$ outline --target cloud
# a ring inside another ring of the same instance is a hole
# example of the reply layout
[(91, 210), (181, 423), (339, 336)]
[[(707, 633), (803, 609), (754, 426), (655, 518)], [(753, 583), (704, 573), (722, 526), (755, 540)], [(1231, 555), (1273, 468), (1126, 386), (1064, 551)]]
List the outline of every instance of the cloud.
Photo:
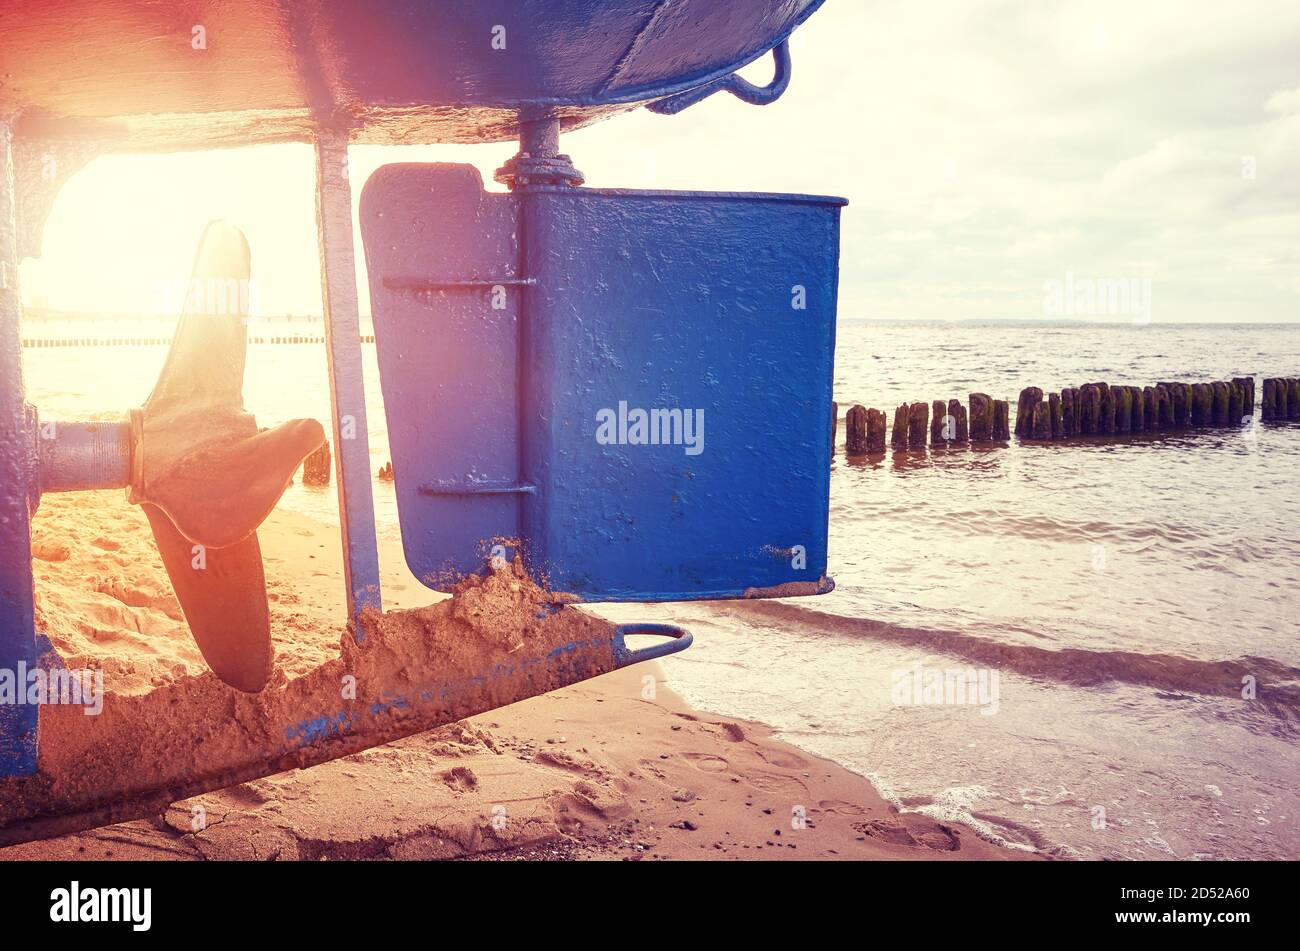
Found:
[[(643, 114), (620, 118), (575, 135), (567, 148), (596, 184), (627, 185), (628, 155), (653, 150), (660, 187), (807, 191), (845, 195), (841, 288), (842, 316), (889, 318), (1042, 317), (1042, 283), (1067, 273), (1152, 280), (1157, 320), (1296, 320), (1297, 263), (1291, 250), (1300, 240), (1300, 128), (1295, 49), (1300, 48), (1300, 7), (1270, 0), (1250, 6), (1114, 2), (859, 3), (831, 0), (792, 39), (793, 83), (781, 102), (758, 110), (720, 95), (669, 121)], [(756, 64), (746, 75), (761, 83), (765, 66)]]
[[(1300, 221), (1300, 6), (1292, 0), (1196, 5), (1168, 0), (961, 0), (925, 4), (904, 0), (831, 0), (792, 36), (793, 84), (778, 102), (759, 109), (720, 94), (672, 118), (637, 110), (564, 136), (562, 145), (594, 187), (777, 191), (843, 195), (851, 200), (842, 217), (841, 314), (847, 318), (1042, 317), (1042, 282), (1072, 274), (1152, 279), (1157, 320), (1298, 320)], [(131, 260), (181, 260), (213, 208), (247, 221), (267, 285), (268, 309), (319, 310), (309, 155), (298, 146), (283, 148), (274, 159), (244, 160), (245, 150), (202, 156), (146, 157), (114, 179), (117, 158), (94, 163), (67, 186), (47, 229), (52, 260), (25, 266), (24, 283), (45, 267), (50, 296), (78, 294), (126, 280), (149, 286)], [(352, 154), (354, 193), (378, 165), (401, 161), (473, 161), (488, 180), (514, 146), (355, 148)], [(83, 227), (88, 207), (97, 221), (137, 223), (132, 239), (105, 246), (103, 233)], [(754, 82), (767, 82), (772, 64), (765, 58), (743, 71)], [(165, 179), (204, 187), (158, 189)]]

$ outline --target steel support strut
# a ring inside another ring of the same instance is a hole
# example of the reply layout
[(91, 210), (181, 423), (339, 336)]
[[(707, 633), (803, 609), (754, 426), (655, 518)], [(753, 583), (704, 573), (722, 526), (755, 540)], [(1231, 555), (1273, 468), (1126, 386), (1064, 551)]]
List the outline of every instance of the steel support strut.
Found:
[[(25, 406), (20, 333), (21, 303), (18, 280), (18, 242), (14, 169), (11, 126), (0, 120), (0, 668), (11, 673), (16, 690), (26, 690), (26, 679), (18, 680), (20, 665), (35, 662), (34, 595), (31, 562), (30, 519), (36, 496), (36, 456), (33, 438), (35, 415)], [(35, 771), (37, 748), (37, 705), (0, 702), (0, 776), (25, 775)]]
[(368, 441), (368, 433), (354, 257), (352, 202), (347, 159), (348, 133), (320, 128), (316, 143), (316, 200), (325, 330), (332, 404), (333, 436), (345, 578), (349, 613), (358, 641), (363, 635), (358, 615), (365, 608), (382, 609)]

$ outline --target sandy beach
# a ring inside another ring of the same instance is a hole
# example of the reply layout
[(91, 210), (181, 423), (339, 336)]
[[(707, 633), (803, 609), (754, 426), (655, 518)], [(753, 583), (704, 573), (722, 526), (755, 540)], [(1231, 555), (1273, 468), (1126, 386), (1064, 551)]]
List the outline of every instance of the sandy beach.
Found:
[[(963, 827), (896, 810), (863, 777), (776, 739), (764, 725), (694, 711), (674, 694), (660, 664), (642, 664), (309, 769), (294, 770), (175, 803), (157, 816), (0, 850), (3, 859), (301, 859), (552, 858), (667, 859), (1010, 859), (1029, 855), (991, 845)], [(45, 497), (34, 526), (38, 621), (69, 666), (102, 667), (109, 701), (210, 679), (182, 620), (139, 511), (116, 492)], [(280, 510), (261, 529), (276, 648), (276, 684), (302, 677), (337, 655), (344, 610), (337, 531), (301, 515)], [(397, 545), (381, 550), (387, 610), (411, 609), (440, 599), (406, 573)]]

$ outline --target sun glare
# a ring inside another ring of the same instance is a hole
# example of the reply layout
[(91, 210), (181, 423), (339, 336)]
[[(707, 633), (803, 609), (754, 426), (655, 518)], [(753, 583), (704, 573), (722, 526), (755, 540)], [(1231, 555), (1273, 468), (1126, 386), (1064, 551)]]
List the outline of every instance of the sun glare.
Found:
[[(314, 206), (314, 162), (311, 148), (304, 143), (187, 153), (102, 156), (76, 173), (62, 188), (44, 228), (42, 257), (23, 261), (19, 275), (28, 320), (89, 318), (100, 334), (133, 333), (142, 321), (174, 321), (188, 288), (196, 245), (208, 222), (222, 218), (244, 231), (253, 253), (249, 300), (253, 318), (321, 314), (320, 277)], [(368, 176), (381, 165), (404, 161), (455, 161), (476, 163), (487, 182), (509, 146), (361, 147), (350, 150), (350, 175), (355, 203)], [(370, 311), (363, 260), (358, 260), (357, 277), (361, 312)]]

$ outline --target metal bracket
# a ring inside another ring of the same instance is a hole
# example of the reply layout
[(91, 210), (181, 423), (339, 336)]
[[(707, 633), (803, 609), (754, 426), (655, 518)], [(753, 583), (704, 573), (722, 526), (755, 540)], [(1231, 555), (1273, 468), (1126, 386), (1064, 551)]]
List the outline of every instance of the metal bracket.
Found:
[(535, 494), (538, 488), (535, 484), (520, 482), (512, 482), (469, 484), (433, 482), (427, 482), (420, 485), (418, 490), (421, 495), (434, 496), (499, 495), (522, 494)]
[(520, 121), (520, 151), (509, 159), (495, 172), (494, 179), (512, 190), (531, 185), (566, 185), (572, 187), (581, 186), (585, 180), (584, 176), (573, 164), (569, 156), (558, 152), (560, 121), (555, 115), (547, 113), (535, 118)]
[(531, 286), (535, 284), (535, 280), (528, 278), (507, 277), (493, 278), (482, 278), (448, 281), (436, 281), (418, 277), (396, 277), (383, 280), (384, 286), (392, 289), (419, 292), (477, 290), (499, 286)]

